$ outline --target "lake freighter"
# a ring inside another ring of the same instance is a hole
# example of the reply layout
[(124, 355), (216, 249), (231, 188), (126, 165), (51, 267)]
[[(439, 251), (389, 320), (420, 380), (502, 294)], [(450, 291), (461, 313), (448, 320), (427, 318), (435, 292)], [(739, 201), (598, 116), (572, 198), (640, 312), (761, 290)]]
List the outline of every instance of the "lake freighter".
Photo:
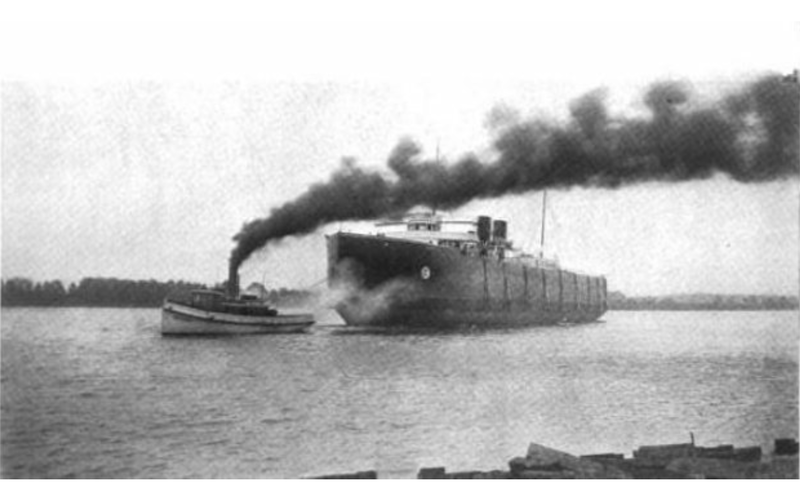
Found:
[(410, 214), (400, 220), (387, 220), (376, 224), (377, 234), (371, 235), (341, 232), (327, 236), (328, 266), (328, 285), (338, 296), (335, 308), (348, 325), (435, 327), (514, 327), (555, 324), (561, 322), (578, 323), (595, 321), (607, 311), (607, 284), (604, 276), (592, 276), (561, 269), (557, 261), (517, 251), (507, 238), (507, 222), (482, 216), (472, 219), (448, 219), (431, 212)]

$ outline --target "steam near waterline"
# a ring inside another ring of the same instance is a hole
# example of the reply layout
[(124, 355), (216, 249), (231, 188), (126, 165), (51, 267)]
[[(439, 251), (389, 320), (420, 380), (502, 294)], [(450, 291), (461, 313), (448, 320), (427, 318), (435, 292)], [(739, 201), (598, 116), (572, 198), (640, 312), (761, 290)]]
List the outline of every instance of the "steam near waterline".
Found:
[(687, 86), (680, 82), (657, 82), (641, 96), (649, 115), (641, 118), (621, 118), (610, 115), (603, 91), (593, 91), (572, 101), (569, 120), (562, 125), (538, 118), (520, 121), (513, 112), (496, 112), (488, 116), (496, 131), (493, 142), (494, 158), (488, 162), (471, 153), (450, 164), (423, 159), (421, 147), (409, 140), (400, 141), (387, 159), (388, 173), (363, 168), (346, 159), (327, 181), (313, 184), (298, 198), (274, 209), (268, 217), (247, 222), (234, 238), (236, 244), (230, 262), (236, 268), (255, 251), (286, 236), (306, 234), (329, 222), (352, 220), (365, 220), (399, 214), (419, 204), (451, 210), (479, 198), (491, 198), (548, 188), (591, 187), (610, 189), (641, 182), (680, 182), (707, 178), (720, 172), (739, 182), (763, 182), (797, 176), (800, 170), (800, 87), (797, 82), (772, 74), (744, 85), (711, 102), (695, 103)]
[(359, 276), (358, 264), (350, 259), (346, 259), (337, 263), (335, 272), (337, 276), (336, 286), (322, 292), (321, 303), (322, 308), (331, 309), (338, 305), (345, 305), (347, 309), (347, 314), (355, 324), (367, 324), (385, 315), (393, 303), (417, 296), (419, 292), (419, 283), (413, 279), (398, 277), (383, 282), (369, 289), (365, 288)]

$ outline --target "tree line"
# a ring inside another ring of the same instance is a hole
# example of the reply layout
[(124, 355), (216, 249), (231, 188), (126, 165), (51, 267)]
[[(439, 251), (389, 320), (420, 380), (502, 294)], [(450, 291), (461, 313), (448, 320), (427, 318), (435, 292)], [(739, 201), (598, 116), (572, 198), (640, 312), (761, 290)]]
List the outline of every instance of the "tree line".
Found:
[(13, 278), (2, 281), (2, 306), (34, 306), (67, 307), (92, 306), (107, 307), (159, 307), (166, 296), (186, 296), (190, 290), (207, 287), (203, 284), (180, 281), (159, 282), (155, 280), (127, 280), (112, 278), (85, 278), (77, 283), (72, 283), (66, 286), (60, 280), (36, 282), (26, 278)]
[[(72, 283), (66, 286), (60, 280), (35, 282), (27, 278), (16, 277), (2, 281), (2, 307), (24, 306), (53, 307), (160, 307), (165, 298), (188, 299), (190, 291), (200, 289), (214, 289), (222, 291), (226, 290), (226, 282), (210, 286), (204, 284), (184, 281), (129, 280), (112, 278), (85, 278), (77, 283)], [(270, 302), (276, 305), (297, 305), (308, 301), (312, 295), (310, 291), (281, 289), (264, 290), (264, 296)]]
[[(2, 307), (160, 307), (165, 298), (188, 299), (191, 290), (208, 289), (224, 291), (228, 283), (223, 282), (212, 286), (184, 281), (128, 280), (113, 278), (85, 278), (77, 283), (72, 283), (66, 286), (59, 280), (39, 282), (35, 282), (27, 278), (13, 278), (2, 281)], [(264, 297), (270, 302), (276, 305), (292, 306), (302, 304), (312, 298), (312, 293), (305, 290), (280, 289), (264, 290)]]
[(689, 294), (658, 296), (628, 297), (619, 292), (609, 292), (608, 297), (608, 308), (614, 310), (791, 310), (800, 308), (798, 297), (773, 295), (731, 295), (709, 294)]

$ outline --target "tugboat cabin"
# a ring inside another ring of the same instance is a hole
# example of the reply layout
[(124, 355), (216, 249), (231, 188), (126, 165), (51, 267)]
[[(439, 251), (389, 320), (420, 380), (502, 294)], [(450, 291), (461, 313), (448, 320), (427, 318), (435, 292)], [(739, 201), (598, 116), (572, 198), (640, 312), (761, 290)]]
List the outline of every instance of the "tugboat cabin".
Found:
[(242, 295), (240, 299), (231, 299), (221, 292), (212, 290), (193, 290), (191, 294), (189, 305), (197, 309), (210, 312), (216, 312), (245, 315), (254, 316), (273, 316), (277, 315), (277, 310), (271, 307), (263, 301), (252, 295)]
[(211, 290), (195, 290), (191, 292), (190, 305), (196, 308), (210, 311), (221, 310), (223, 301), (225, 301), (226, 297), (223, 293)]

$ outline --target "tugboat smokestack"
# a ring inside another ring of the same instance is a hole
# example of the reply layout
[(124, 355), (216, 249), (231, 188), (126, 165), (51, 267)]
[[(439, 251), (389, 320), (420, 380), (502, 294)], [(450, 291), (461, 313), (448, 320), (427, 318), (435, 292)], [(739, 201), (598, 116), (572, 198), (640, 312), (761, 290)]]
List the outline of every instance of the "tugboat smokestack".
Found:
[(239, 282), (238, 267), (232, 258), (229, 264), (228, 292), (228, 294), (233, 298), (238, 297), (239, 293)]

